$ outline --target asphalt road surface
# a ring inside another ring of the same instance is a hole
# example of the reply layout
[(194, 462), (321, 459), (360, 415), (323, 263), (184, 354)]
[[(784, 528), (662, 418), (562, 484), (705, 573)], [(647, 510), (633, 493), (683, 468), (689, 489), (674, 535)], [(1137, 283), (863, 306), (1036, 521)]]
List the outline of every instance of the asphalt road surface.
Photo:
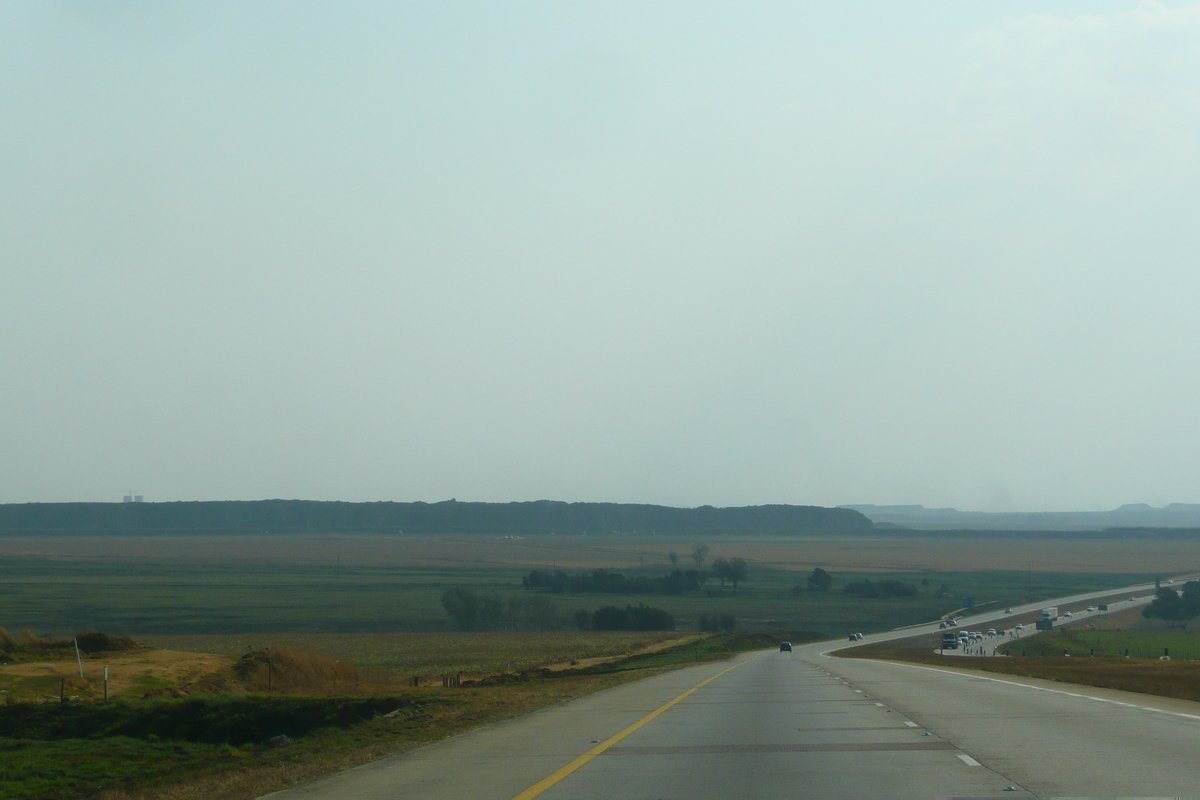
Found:
[[(1200, 796), (1200, 704), (1062, 684), (882, 662), (836, 658), (828, 652), (849, 642), (798, 646), (792, 654), (769, 651), (671, 672), (478, 730), (284, 792), (271, 798), (406, 800), (520, 800), (765, 798), (1097, 797)], [(932, 629), (928, 626), (866, 638), (880, 640)], [(972, 629), (992, 618), (976, 617)]]

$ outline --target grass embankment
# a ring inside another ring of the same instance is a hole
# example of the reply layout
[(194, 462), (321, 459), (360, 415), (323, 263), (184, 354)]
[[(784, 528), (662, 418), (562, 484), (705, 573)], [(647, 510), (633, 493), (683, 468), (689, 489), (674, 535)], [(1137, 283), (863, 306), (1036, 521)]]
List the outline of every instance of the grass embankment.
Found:
[[(127, 700), (111, 703), (16, 703), (0, 707), (0, 796), (22, 800), (68, 800), (91, 797), (107, 800), (242, 800), (361, 764), (478, 726), (688, 664), (775, 645), (783, 638), (798, 642), (820, 638), (816, 633), (791, 632), (707, 635), (686, 643), (586, 667), (556, 671), (536, 669), (521, 675), (500, 675), (458, 689), (377, 687), (344, 673), (335, 685), (327, 671), (299, 675), (304, 659), (277, 662), (272, 680), (289, 691), (358, 691), (362, 696), (193, 695), (183, 700)], [(253, 688), (264, 678), (258, 651), (240, 659), (225, 680)], [(278, 735), (289, 736), (293, 743), (275, 748), (266, 743)], [(333, 657), (309, 653), (307, 662), (326, 665)]]

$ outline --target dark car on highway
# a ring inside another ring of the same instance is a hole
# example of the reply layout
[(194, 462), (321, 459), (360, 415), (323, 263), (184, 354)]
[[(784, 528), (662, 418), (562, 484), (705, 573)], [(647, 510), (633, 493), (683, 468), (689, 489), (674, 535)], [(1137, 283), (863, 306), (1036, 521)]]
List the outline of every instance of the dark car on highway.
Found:
[(792, 652), (792, 646), (790, 642), (784, 642), (780, 643), (780, 652)]

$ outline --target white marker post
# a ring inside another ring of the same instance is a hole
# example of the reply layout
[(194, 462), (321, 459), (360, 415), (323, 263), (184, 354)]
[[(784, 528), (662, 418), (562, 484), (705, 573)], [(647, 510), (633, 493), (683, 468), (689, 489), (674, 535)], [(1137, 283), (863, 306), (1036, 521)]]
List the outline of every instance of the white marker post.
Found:
[(83, 678), (84, 674), (82, 667), (81, 657), (76, 636), (73, 641), (77, 658), (77, 662), (79, 670), (80, 677)]
[(105, 666), (103, 669), (104, 693), (104, 702), (107, 703), (108, 699), (108, 691), (109, 671), (109, 667)]

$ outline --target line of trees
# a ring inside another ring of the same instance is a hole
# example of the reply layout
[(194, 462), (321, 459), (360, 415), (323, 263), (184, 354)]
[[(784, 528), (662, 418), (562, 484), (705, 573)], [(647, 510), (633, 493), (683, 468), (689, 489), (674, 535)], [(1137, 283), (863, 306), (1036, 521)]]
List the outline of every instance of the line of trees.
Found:
[(470, 588), (456, 587), (444, 592), (441, 598), (443, 608), (460, 630), (518, 630), (522, 629), (544, 631), (556, 627), (557, 605), (544, 596), (511, 596), (506, 598), (495, 592), (478, 592)]
[(665, 610), (640, 604), (628, 605), (623, 608), (616, 606), (604, 606), (590, 614), (585, 610), (576, 611), (574, 616), (576, 624), (582, 629), (591, 629), (601, 631), (627, 630), (632, 631), (675, 631), (676, 623), (674, 616)]
[(866, 598), (916, 598), (919, 593), (916, 585), (890, 579), (872, 583), (868, 578), (860, 581), (847, 583), (842, 589), (845, 594), (858, 596)]
[(700, 631), (712, 632), (733, 631), (736, 627), (737, 621), (734, 615), (730, 614), (717, 614), (701, 613), (698, 618), (697, 622), (697, 626)]
[[(891, 579), (875, 582), (868, 579), (848, 582), (842, 589), (845, 594), (867, 598), (917, 598), (921, 593), (917, 585)], [(806, 581), (807, 591), (827, 594), (833, 587), (833, 576), (822, 568), (818, 567), (812, 570)], [(949, 596), (949, 589), (944, 583), (938, 590), (937, 598)], [(805, 586), (797, 585), (791, 589), (791, 595), (800, 596), (805, 590)], [(929, 593), (929, 578), (923, 578), (920, 585)]]

